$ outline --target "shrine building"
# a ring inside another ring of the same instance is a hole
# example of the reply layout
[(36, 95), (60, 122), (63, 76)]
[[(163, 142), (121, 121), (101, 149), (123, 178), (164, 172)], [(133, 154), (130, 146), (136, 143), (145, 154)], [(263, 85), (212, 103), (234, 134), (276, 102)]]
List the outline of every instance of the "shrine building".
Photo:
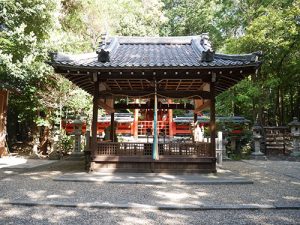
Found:
[[(52, 54), (51, 64), (56, 72), (62, 75), (93, 96), (93, 109), (92, 134), (90, 152), (90, 171), (104, 171), (108, 170), (119, 171), (152, 172), (216, 172), (216, 149), (215, 142), (216, 132), (215, 97), (228, 89), (249, 75), (256, 73), (261, 63), (259, 59), (259, 53), (255, 53), (240, 55), (232, 55), (215, 53), (212, 48), (207, 34), (196, 36), (168, 37), (106, 37), (95, 52), (75, 55), (59, 53)], [(160, 142), (158, 137), (161, 131), (171, 138), (174, 134), (172, 109), (194, 110), (194, 123), (199, 113), (205, 109), (209, 109), (210, 113), (209, 128), (210, 142), (179, 142), (175, 141)], [(123, 142), (115, 140), (115, 112), (130, 108), (134, 113), (133, 123), (129, 133), (136, 137), (149, 131), (149, 127), (153, 138), (152, 142)], [(110, 117), (110, 141), (99, 140), (98, 113), (99, 108), (103, 108)], [(144, 126), (138, 123), (138, 114), (143, 115)], [(174, 99), (187, 99), (186, 103), (179, 103)]]

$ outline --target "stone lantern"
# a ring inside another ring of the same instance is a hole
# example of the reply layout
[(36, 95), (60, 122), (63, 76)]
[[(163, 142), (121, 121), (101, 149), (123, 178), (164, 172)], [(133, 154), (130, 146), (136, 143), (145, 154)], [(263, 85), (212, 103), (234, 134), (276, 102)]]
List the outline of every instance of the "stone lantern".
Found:
[(260, 142), (262, 138), (262, 133), (261, 135), (262, 129), (261, 125), (260, 127), (257, 123), (255, 123), (252, 129), (253, 133), (254, 147), (255, 151), (250, 155), (255, 156), (261, 156), (265, 155), (260, 151)]
[(82, 125), (83, 124), (81, 120), (80, 121), (80, 116), (78, 116), (73, 122), (74, 126), (74, 130), (73, 134), (75, 135), (74, 152), (76, 154), (82, 153), (81, 152), (81, 141)]
[(293, 156), (300, 156), (300, 123), (297, 118), (298, 117), (294, 117), (292, 122), (288, 124), (291, 128), (291, 134), (293, 141), (293, 152), (290, 154)]

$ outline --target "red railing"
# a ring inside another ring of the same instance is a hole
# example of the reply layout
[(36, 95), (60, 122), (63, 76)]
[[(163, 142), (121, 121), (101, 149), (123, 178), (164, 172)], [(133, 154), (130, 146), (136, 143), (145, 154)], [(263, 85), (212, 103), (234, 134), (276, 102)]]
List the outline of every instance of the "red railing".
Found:
[[(147, 135), (147, 129), (151, 128), (151, 136), (153, 133), (153, 121), (138, 121), (138, 135)], [(169, 122), (167, 121), (158, 121), (157, 124), (157, 128), (159, 133), (163, 132), (164, 130), (165, 135), (169, 135)]]

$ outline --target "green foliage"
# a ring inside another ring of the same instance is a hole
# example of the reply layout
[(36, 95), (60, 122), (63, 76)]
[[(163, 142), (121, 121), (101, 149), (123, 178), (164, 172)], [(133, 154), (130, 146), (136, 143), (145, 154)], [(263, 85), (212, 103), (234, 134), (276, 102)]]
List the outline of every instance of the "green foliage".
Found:
[(101, 36), (107, 33), (111, 35), (123, 35), (132, 36), (137, 35), (141, 36), (152, 35), (156, 36), (159, 34), (160, 28), (166, 21), (162, 9), (163, 5), (160, 0), (151, 0), (147, 1), (133, 0), (104, 0), (100, 1), (96, 0), (90, 0), (88, 1), (82, 0), (62, 1), (62, 11), (60, 19), (65, 34), (59, 34), (63, 37), (58, 40), (65, 51), (75, 52), (76, 51), (80, 52), (88, 50), (95, 50), (101, 40)]
[(299, 30), (300, 0), (284, 0), (280, 1), (272, 0), (216, 0), (208, 1), (180, 0), (176, 1), (170, 0), (66, 0), (8, 0), (0, 2), (0, 85), (4, 83), (19, 91), (19, 94), (13, 94), (10, 99), (10, 111), (16, 115), (19, 123), (38, 121), (39, 115), (43, 112), (48, 116), (42, 120), (47, 120), (50, 124), (59, 122), (62, 116), (73, 114), (80, 114), (89, 118), (91, 111), (91, 97), (63, 78), (53, 73), (52, 68), (45, 63), (48, 59), (48, 51), (82, 52), (93, 51), (97, 47), (102, 35), (107, 32), (111, 35), (138, 35), (143, 36), (172, 35), (198, 35), (205, 32), (209, 32), (215, 48), (227, 53), (246, 53), (261, 50), (263, 54), (263, 63), (258, 73), (251, 76), (217, 97), (217, 114), (222, 115), (242, 115), (251, 120), (259, 119), (264, 124), (283, 124), (289, 122), (293, 116), (300, 116), (300, 43)]
[(19, 122), (24, 121), (33, 121), (36, 113), (37, 107), (39, 107), (39, 99), (36, 94), (38, 90), (43, 89), (47, 84), (47, 77), (51, 70), (44, 62), (47, 57), (47, 40), (56, 20), (54, 16), (54, 12), (58, 2), (52, 1), (31, 1), (27, 0), (17, 1), (10, 0), (0, 2), (0, 23), (3, 27), (0, 31), (0, 82), (9, 84), (9, 86), (19, 90), (20, 93), (10, 98), (10, 109), (17, 114)]
[(168, 22), (166, 26), (162, 27), (161, 32), (164, 35), (178, 36), (187, 35), (197, 35), (209, 32), (211, 37), (214, 42), (215, 49), (221, 44), (222, 34), (221, 30), (217, 29), (215, 22), (216, 20), (216, 16), (220, 10), (221, 4), (216, 0), (211, 1), (199, 0), (200, 1), (188, 0), (177, 1), (169, 0), (164, 0), (166, 15), (168, 19)]
[(61, 134), (59, 138), (58, 147), (58, 148), (62, 154), (66, 155), (67, 154), (73, 150), (74, 145), (74, 141), (71, 136), (65, 134), (65, 132), (61, 132)]
[[(42, 120), (47, 120), (51, 124), (60, 107), (59, 102), (63, 102), (63, 106), (67, 108), (76, 108), (75, 112), (87, 108), (90, 103), (90, 98), (86, 97), (88, 95), (79, 91), (76, 92), (76, 88), (67, 81), (53, 74), (52, 68), (45, 63), (48, 59), (48, 51), (59, 47), (52, 48), (57, 44), (54, 34), (64, 33), (60, 29), (59, 21), (60, 7), (60, 1), (56, 0), (50, 0), (42, 1), (36, 0), (32, 1), (26, 0), (17, 1), (9, 0), (10, 1), (0, 2), (0, 24), (2, 29), (0, 31), (0, 84), (5, 83), (17, 91), (17, 94), (12, 94), (9, 100), (10, 112), (15, 115), (18, 123), (25, 123), (31, 125), (25, 129), (34, 129), (34, 125), (40, 125)], [(41, 111), (47, 113), (47, 118), (38, 117)], [(62, 98), (69, 95), (68, 101), (62, 101)], [(63, 90), (62, 86), (69, 86)], [(68, 95), (71, 88), (72, 94)], [(15, 124), (15, 122), (9, 124)]]
[[(226, 45), (226, 51), (232, 53), (243, 53), (257, 51), (259, 50), (263, 52), (263, 63), (258, 74), (249, 78), (249, 85), (245, 85), (245, 81), (240, 83), (231, 92), (236, 89), (236, 93), (243, 93), (244, 97), (241, 102), (241, 94), (235, 95), (233, 101), (242, 109), (240, 113), (246, 113), (254, 110), (253, 120), (257, 118), (264, 123), (277, 124), (287, 124), (300, 108), (295, 105), (299, 104), (300, 76), (300, 63), (297, 58), (299, 57), (300, 37), (299, 31), (300, 27), (297, 23), (296, 18), (300, 13), (299, 1), (271, 1), (273, 4), (259, 4), (254, 0), (255, 4), (244, 4), (244, 9), (246, 9), (246, 18), (250, 18), (250, 20), (242, 22), (244, 33), (241, 37), (233, 37), (228, 39)], [(228, 93), (224, 93), (219, 99), (224, 99)], [(253, 10), (253, 8), (258, 7), (260, 10)]]

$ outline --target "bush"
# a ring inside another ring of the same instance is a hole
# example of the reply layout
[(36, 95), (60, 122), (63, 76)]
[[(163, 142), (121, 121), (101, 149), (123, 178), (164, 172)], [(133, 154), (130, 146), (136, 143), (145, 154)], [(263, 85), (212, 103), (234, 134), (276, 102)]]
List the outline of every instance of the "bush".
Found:
[(65, 134), (67, 133), (63, 132), (60, 135), (60, 137), (58, 143), (58, 148), (60, 152), (64, 155), (65, 155), (72, 151), (73, 149), (74, 144), (74, 140), (71, 138), (72, 137)]

